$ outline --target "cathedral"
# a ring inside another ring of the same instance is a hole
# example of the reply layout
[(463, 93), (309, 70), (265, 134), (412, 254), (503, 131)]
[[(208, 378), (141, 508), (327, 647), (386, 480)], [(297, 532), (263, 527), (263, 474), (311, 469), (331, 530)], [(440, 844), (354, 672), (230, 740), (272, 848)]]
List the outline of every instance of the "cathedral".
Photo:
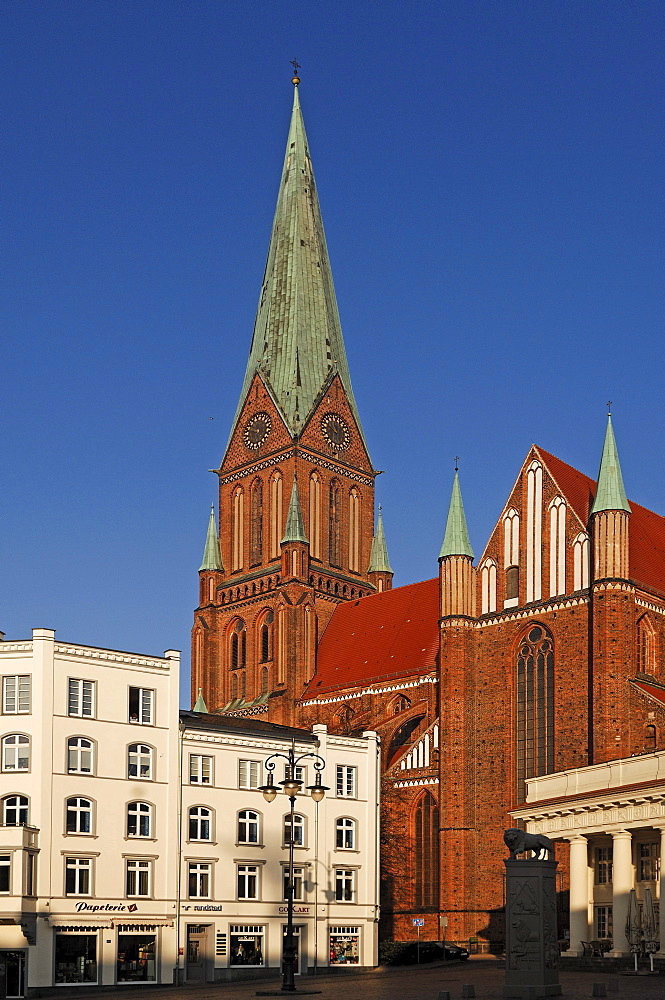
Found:
[[(434, 578), (395, 589), (380, 510), (375, 515), (373, 468), (352, 388), (299, 96), (299, 78), (293, 77), (294, 101), (280, 186), (247, 367), (219, 476), (219, 527), (211, 510), (192, 637), (192, 694), (204, 711), (307, 727), (320, 722), (343, 734), (380, 733), (382, 761), (382, 936), (411, 940), (414, 918), (424, 918), (423, 939), (473, 940), (492, 948), (504, 941), (503, 829), (519, 824), (530, 780), (657, 751), (665, 742), (665, 518), (627, 500), (611, 418), (607, 423), (598, 476), (593, 480), (535, 444), (529, 451), (507, 498), (497, 498), (497, 522), (477, 562), (470, 544), (459, 479), (455, 473), (440, 553), (432, 555)], [(569, 934), (569, 843), (557, 839), (559, 934)]]

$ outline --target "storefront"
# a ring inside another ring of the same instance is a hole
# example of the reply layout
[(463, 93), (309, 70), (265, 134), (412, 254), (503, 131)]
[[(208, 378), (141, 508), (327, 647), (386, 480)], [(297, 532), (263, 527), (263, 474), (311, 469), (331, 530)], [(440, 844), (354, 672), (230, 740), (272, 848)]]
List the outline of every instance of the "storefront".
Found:
[(331, 926), (329, 933), (329, 956), (330, 965), (358, 965), (360, 960), (360, 928), (356, 926)]
[(145, 927), (121, 924), (118, 928), (117, 949), (117, 983), (142, 982), (156, 982), (157, 976), (156, 956), (157, 946), (156, 927), (149, 925)]
[(25, 997), (26, 950), (0, 950), (0, 997), (10, 999)]
[(265, 951), (265, 927), (261, 925), (230, 925), (230, 943), (229, 958), (231, 966), (262, 966), (266, 963), (264, 959)]
[(93, 985), (98, 983), (98, 927), (80, 927), (74, 928), (60, 928), (56, 930), (54, 944), (54, 959), (55, 965), (54, 980), (55, 986), (78, 984)]

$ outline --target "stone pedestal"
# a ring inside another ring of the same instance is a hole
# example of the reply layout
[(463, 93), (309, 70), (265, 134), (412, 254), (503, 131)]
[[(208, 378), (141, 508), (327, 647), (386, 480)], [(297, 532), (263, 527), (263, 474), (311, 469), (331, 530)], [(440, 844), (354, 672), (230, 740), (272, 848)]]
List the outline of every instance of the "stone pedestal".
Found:
[(506, 859), (506, 969), (503, 995), (505, 999), (528, 1000), (562, 995), (559, 980), (559, 956), (556, 917), (556, 861), (516, 860)]

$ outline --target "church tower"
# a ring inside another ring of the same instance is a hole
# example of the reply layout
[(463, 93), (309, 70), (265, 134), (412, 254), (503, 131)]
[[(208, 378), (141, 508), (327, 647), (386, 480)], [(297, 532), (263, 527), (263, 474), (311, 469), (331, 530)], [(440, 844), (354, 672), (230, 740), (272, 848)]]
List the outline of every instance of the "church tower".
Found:
[(296, 701), (315, 671), (316, 643), (338, 604), (376, 591), (369, 571), (374, 521), (374, 472), (368, 453), (351, 384), (316, 188), (299, 99), (299, 78), (295, 76), (291, 121), (270, 243), (245, 376), (226, 451), (219, 468), (219, 550), (213, 565), (203, 560), (200, 607), (195, 612), (192, 667), (193, 698), (201, 687), (208, 710), (267, 715), (271, 720), (287, 724), (296, 722)]

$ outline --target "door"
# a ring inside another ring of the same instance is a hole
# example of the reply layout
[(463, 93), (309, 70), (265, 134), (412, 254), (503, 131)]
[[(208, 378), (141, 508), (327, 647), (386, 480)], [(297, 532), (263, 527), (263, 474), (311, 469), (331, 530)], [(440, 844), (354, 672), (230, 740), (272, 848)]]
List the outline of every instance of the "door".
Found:
[(206, 979), (205, 975), (207, 926), (197, 925), (187, 925), (186, 978), (186, 983), (205, 983)]
[[(296, 924), (293, 928), (293, 932), (295, 948), (294, 975), (298, 975), (303, 974), (303, 969), (302, 967), (303, 961), (306, 961), (306, 955), (301, 954), (301, 936), (302, 927)], [(283, 926), (283, 939), (286, 939), (286, 926)], [(282, 975), (284, 972), (284, 965), (282, 960)], [(306, 968), (304, 971), (306, 975)]]
[(2, 951), (0, 955), (0, 996), (9, 1000), (16, 998), (23, 998), (25, 994), (25, 951)]

